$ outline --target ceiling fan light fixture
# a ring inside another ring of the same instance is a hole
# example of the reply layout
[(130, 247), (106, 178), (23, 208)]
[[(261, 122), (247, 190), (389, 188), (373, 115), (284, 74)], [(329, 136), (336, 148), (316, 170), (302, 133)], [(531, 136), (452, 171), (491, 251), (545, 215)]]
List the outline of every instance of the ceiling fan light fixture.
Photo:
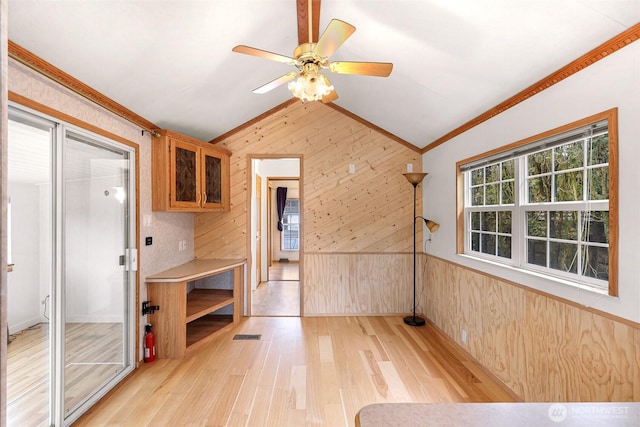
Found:
[(334, 91), (334, 87), (329, 82), (327, 78), (322, 74), (313, 72), (307, 73), (302, 73), (298, 78), (288, 83), (288, 87), (292, 94), (303, 102), (310, 101), (318, 101), (323, 99), (323, 97)]

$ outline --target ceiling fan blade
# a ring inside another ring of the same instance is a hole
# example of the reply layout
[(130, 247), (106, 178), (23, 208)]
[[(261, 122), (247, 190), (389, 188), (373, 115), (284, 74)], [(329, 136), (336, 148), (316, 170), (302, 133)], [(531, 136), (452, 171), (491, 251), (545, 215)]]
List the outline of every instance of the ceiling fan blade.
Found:
[(295, 59), (282, 55), (251, 47), (243, 45), (238, 45), (231, 50), (235, 52), (263, 58), (292, 65), (295, 65)]
[(393, 63), (367, 62), (339, 62), (330, 63), (328, 69), (334, 73), (343, 74), (352, 74), (373, 76), (386, 77), (390, 75), (393, 67)]
[(301, 73), (296, 71), (297, 72), (292, 72), (284, 75), (258, 88), (252, 91), (253, 93), (262, 94), (266, 93), (283, 84), (292, 80), (297, 77)]
[(338, 96), (336, 91), (334, 90), (328, 94), (323, 96), (322, 98), (322, 102), (326, 104), (335, 100), (338, 99)]
[(350, 24), (337, 19), (332, 19), (318, 41), (313, 53), (319, 56), (328, 58), (352, 35), (356, 28)]

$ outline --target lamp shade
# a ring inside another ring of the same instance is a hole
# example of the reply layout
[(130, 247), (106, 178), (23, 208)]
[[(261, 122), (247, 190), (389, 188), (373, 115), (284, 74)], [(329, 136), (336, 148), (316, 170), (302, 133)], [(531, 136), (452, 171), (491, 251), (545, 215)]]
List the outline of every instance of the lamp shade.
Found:
[(403, 174), (408, 181), (415, 186), (421, 182), (428, 173), (423, 173), (416, 172), (412, 173), (405, 173)]
[(430, 232), (432, 233), (438, 230), (440, 226), (439, 224), (434, 221), (430, 220), (425, 220), (425, 223)]

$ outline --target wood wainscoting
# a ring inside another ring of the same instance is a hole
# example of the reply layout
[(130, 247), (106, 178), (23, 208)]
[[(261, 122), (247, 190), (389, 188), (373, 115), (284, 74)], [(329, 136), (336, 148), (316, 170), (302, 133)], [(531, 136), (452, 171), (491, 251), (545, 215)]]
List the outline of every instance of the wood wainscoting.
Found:
[[(351, 253), (306, 253), (304, 259), (305, 266), (304, 279), (305, 286), (304, 301), (304, 313), (309, 316), (322, 315), (390, 315), (410, 312), (413, 302), (413, 255), (406, 253), (377, 253), (373, 254)], [(422, 270), (418, 267), (416, 283), (422, 283)], [(418, 312), (422, 312), (420, 295), (417, 295)]]
[[(637, 324), (597, 312), (454, 263), (426, 255), (426, 275), (424, 290), (425, 312), (428, 319), (526, 402), (556, 401), (640, 401), (640, 329)], [(461, 341), (462, 330), (467, 331), (467, 344)]]

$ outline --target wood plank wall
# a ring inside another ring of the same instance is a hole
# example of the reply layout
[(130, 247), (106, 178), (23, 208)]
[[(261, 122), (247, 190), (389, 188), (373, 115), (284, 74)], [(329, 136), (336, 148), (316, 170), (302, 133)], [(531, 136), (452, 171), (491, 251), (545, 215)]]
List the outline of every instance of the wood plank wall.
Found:
[[(410, 307), (408, 291), (413, 284), (406, 271), (412, 260), (412, 230), (413, 188), (404, 177), (407, 163), (412, 163), (415, 171), (422, 170), (421, 154), (342, 112), (323, 104), (293, 102), (217, 142), (231, 151), (231, 211), (227, 213), (202, 213), (195, 216), (195, 255), (199, 258), (247, 258), (247, 225), (248, 155), (264, 155), (301, 156), (303, 175), (301, 181), (303, 188), (303, 273), (304, 299), (303, 314), (313, 315), (406, 313)], [(391, 280), (392, 272), (402, 272), (399, 280)], [(357, 172), (349, 174), (349, 164), (354, 164)], [(418, 211), (421, 211), (421, 196), (418, 190)], [(421, 232), (416, 238), (421, 242)], [(374, 267), (367, 271), (365, 265)]]
[[(426, 262), (424, 294), (426, 316), (440, 329), (516, 393), (526, 401), (640, 401), (640, 331), (637, 325), (589, 310), (438, 258), (424, 255)], [(462, 329), (467, 330), (467, 345), (461, 342)]]

